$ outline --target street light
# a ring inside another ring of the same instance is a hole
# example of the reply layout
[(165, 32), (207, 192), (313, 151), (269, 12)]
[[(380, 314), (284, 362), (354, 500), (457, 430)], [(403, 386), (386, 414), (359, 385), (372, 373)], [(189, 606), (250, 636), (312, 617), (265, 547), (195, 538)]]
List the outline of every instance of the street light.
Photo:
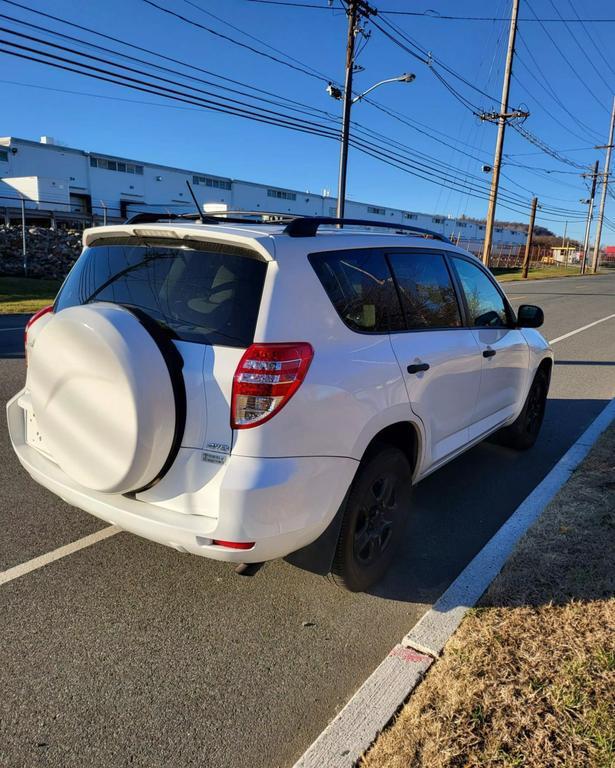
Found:
[(385, 79), (373, 85), (365, 91), (352, 99), (352, 104), (354, 104), (360, 100), (369, 93), (378, 87), (386, 83), (395, 82), (409, 83), (415, 80), (416, 76), (412, 73), (405, 73), (397, 77)]
[(352, 66), (347, 69), (346, 86), (344, 91), (330, 82), (327, 86), (327, 91), (331, 97), (337, 100), (343, 100), (342, 129), (337, 204), (336, 216), (340, 219), (344, 217), (348, 152), (350, 129), (350, 118), (351, 106), (362, 99), (369, 93), (383, 84), (394, 82), (409, 83), (415, 81), (415, 75), (411, 73), (404, 73), (399, 76), (382, 80), (376, 83), (359, 95), (352, 97)]

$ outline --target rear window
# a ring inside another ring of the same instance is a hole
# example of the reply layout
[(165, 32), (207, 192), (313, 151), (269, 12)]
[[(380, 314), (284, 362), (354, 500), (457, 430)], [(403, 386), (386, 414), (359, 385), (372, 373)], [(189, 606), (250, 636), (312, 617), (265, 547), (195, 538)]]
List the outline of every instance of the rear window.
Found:
[(86, 248), (69, 274), (56, 301), (56, 312), (71, 306), (100, 301), (116, 303), (144, 311), (173, 337), (181, 340), (235, 347), (248, 347), (253, 340), (267, 266), (265, 262), (258, 260), (250, 250), (212, 243), (196, 247), (179, 247), (166, 245), (125, 244), (97, 245)]

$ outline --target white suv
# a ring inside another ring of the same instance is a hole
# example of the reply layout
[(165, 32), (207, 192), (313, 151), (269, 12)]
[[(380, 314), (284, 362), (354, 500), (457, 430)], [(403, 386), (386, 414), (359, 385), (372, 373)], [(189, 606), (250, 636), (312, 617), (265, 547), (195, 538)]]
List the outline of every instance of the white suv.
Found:
[(143, 214), (122, 225), (91, 229), (84, 232), (84, 251), (64, 283), (54, 305), (31, 319), (26, 336), (27, 376), (25, 388), (7, 404), (11, 440), (20, 461), (33, 478), (71, 504), (131, 532), (182, 551), (236, 563), (256, 563), (294, 553), (290, 561), (326, 573), (351, 590), (364, 590), (380, 578), (392, 559), (406, 519), (412, 513), (411, 486), (488, 435), (519, 449), (534, 444), (543, 418), (553, 359), (549, 346), (535, 328), (542, 323), (542, 310), (525, 304), (516, 316), (491, 274), (472, 256), (438, 235), (395, 225), (396, 232), (378, 232), (373, 221), (360, 228), (333, 229), (333, 219), (297, 218), (277, 223), (210, 218), (204, 223), (178, 217), (160, 222)]

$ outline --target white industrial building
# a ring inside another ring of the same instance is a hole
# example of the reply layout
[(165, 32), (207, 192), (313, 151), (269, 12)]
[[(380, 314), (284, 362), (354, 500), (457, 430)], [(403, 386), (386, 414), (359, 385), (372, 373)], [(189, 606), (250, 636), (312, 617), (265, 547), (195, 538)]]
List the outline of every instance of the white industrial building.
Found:
[[(63, 146), (49, 137), (41, 137), (40, 142), (12, 137), (0, 138), (0, 216), (3, 209), (6, 223), (21, 218), (21, 200), (25, 201), (27, 221), (51, 220), (55, 223), (68, 222), (86, 225), (101, 222), (106, 214), (108, 221), (119, 221), (134, 213), (142, 211), (161, 211), (178, 212), (195, 210), (185, 181), (191, 182), (200, 205), (226, 205), (229, 210), (286, 212), (309, 215), (335, 215), (336, 199), (326, 194), (318, 194), (218, 176), (202, 170), (187, 170)], [(410, 224), (439, 232), (467, 247), (478, 250), (484, 236), (484, 222), (400, 209), (377, 204), (346, 201), (346, 216)], [(526, 236), (526, 228), (501, 225), (495, 227), (493, 244), (515, 248), (523, 244)]]

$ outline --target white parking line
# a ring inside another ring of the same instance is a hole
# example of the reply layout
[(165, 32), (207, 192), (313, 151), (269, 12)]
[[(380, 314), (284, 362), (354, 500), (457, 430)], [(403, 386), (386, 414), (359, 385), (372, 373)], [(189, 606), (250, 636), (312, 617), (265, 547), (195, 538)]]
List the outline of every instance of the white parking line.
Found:
[(22, 326), (17, 327), (5, 328), (0, 328), (0, 332), (19, 331), (24, 331), (26, 327)]
[(596, 325), (611, 319), (615, 318), (615, 314), (612, 314), (603, 318), (588, 324), (570, 332), (549, 341), (549, 344), (557, 343), (592, 327)]
[(51, 563), (75, 552), (81, 549), (85, 548), (120, 532), (122, 529), (117, 526), (112, 525), (45, 554), (15, 566), (0, 573), (0, 586)]

